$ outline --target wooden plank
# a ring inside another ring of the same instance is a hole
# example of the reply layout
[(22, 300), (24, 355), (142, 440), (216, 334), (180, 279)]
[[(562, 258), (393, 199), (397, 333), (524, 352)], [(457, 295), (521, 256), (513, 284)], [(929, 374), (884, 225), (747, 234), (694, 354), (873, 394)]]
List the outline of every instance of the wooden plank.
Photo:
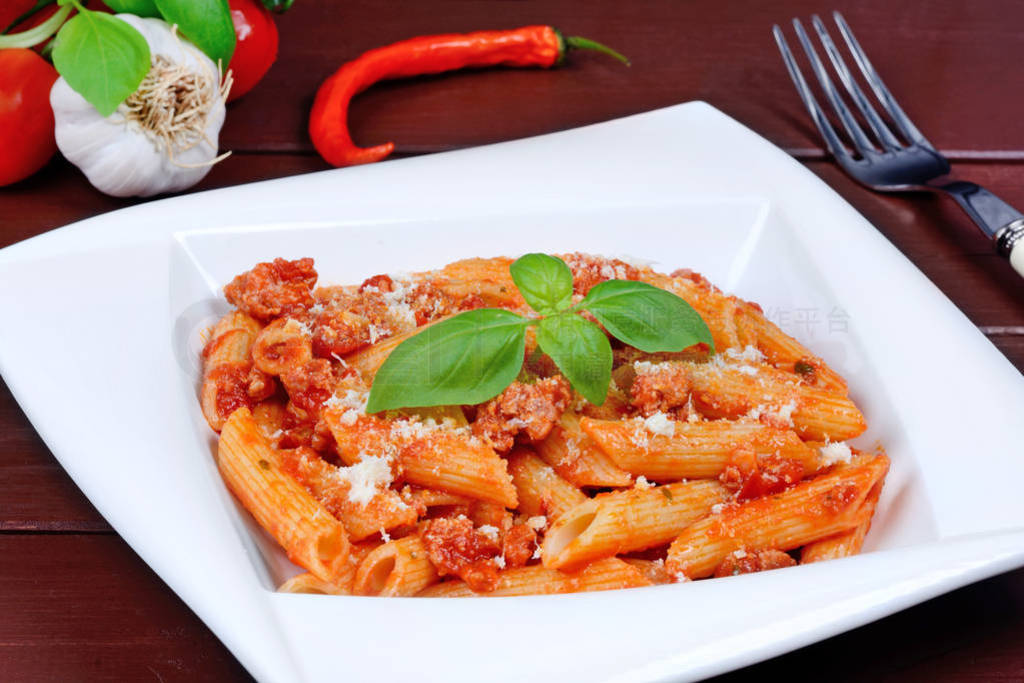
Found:
[(848, 682), (868, 681), (910, 683), (1024, 681), (1024, 656), (1020, 636), (1024, 629), (1024, 570), (1018, 570), (937, 598), (869, 625), (754, 666), (711, 679), (709, 683), (741, 683), (777, 680)]
[(13, 398), (6, 384), (0, 378), (0, 490), (4, 491), (0, 499), (0, 531), (20, 530), (67, 531), (109, 531), (109, 527), (61, 467), (35, 431)]
[(260, 86), (231, 108), (222, 136), (225, 148), (288, 151), (310, 148), (306, 121), (315, 90), (338, 66), (366, 50), (417, 35), (517, 27), (529, 23), (545, 23), (610, 44), (633, 59), (630, 69), (599, 55), (575, 55), (566, 68), (550, 71), (500, 69), (416, 79), (374, 87), (354, 101), (350, 118), (355, 140), (367, 145), (394, 139), (400, 151), (417, 153), (516, 138), (592, 123), (695, 99), (705, 99), (782, 146), (813, 158), (822, 154), (820, 141), (788, 78), (771, 35), (771, 25), (832, 8), (842, 10), (869, 55), (907, 112), (938, 147), (958, 157), (1024, 157), (1024, 93), (1014, 85), (1024, 47), (1024, 33), (1011, 17), (1020, 16), (1019, 0), (886, 2), (789, 0), (785, 3), (657, 0), (630, 3), (533, 0), (486, 2), (459, 0), (396, 4), (387, 0), (354, 0), (346, 3), (304, 2), (278, 19), (282, 42), (277, 62)]
[(62, 535), (0, 534), (0, 574), (3, 578), (0, 605), (0, 681), (170, 681), (174, 680), (207, 681), (249, 680), (245, 671), (209, 630), (137, 556), (119, 537), (112, 535)]

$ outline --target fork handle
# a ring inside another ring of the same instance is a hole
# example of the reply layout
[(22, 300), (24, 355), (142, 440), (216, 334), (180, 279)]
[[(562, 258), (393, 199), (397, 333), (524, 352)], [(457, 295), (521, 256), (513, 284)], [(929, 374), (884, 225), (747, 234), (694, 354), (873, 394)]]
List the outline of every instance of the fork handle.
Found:
[(931, 187), (949, 194), (966, 212), (985, 234), (992, 238), (997, 252), (1010, 260), (1011, 267), (1024, 278), (1024, 215), (1019, 211), (992, 193), (974, 183), (956, 180), (930, 184)]
[(1019, 219), (1004, 227), (996, 236), (995, 241), (998, 252), (1009, 259), (1011, 265), (1018, 274), (1024, 277), (1024, 219)]

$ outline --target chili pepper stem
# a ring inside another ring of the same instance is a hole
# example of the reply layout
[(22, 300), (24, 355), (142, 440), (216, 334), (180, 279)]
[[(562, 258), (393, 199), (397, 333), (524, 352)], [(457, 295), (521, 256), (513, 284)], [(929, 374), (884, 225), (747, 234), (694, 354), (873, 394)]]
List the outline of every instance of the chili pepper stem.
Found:
[(567, 53), (569, 49), (579, 49), (596, 51), (613, 57), (627, 66), (631, 65), (630, 61), (627, 57), (615, 50), (605, 45), (584, 37), (576, 36), (563, 37)]

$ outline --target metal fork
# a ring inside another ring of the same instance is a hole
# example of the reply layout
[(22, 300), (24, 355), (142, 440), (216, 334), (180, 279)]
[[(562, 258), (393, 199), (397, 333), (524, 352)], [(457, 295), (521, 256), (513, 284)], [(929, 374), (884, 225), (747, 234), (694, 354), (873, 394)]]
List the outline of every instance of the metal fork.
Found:
[(881, 107), (895, 128), (895, 133), (880, 115), (855, 79), (819, 16), (812, 15), (813, 27), (846, 91), (874, 135), (874, 139), (869, 138), (839, 92), (799, 19), (793, 19), (793, 26), (825, 96), (852, 142), (852, 153), (839, 137), (805, 80), (779, 26), (773, 26), (773, 33), (789, 73), (801, 97), (832, 155), (847, 173), (862, 184), (879, 191), (922, 191), (946, 193), (956, 200), (983, 232), (993, 240), (996, 251), (1008, 259), (1018, 274), (1024, 276), (1024, 214), (977, 184), (951, 178), (949, 162), (920, 132), (903, 111), (882, 81), (840, 13), (833, 11), (833, 17), (853, 58)]

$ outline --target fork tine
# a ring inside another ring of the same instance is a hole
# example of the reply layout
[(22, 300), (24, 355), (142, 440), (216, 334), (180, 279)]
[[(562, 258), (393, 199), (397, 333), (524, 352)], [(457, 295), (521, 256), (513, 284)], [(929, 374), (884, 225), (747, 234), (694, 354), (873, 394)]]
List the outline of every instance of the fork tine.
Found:
[(793, 25), (795, 30), (820, 85), (847, 132), (862, 156), (867, 157), (875, 151), (874, 146), (867, 137), (853, 116), (848, 106), (841, 99), (823, 63), (820, 59), (799, 19), (793, 19)]
[(822, 110), (800, 71), (779, 25), (773, 25), (773, 33), (784, 62), (801, 98), (809, 112), (814, 123), (825, 140), (828, 150), (836, 159), (849, 159), (849, 154), (839, 138), (832, 125)]
[(883, 82), (859, 44), (845, 20), (839, 12), (835, 10), (833, 17), (839, 29), (862, 73), (885, 110), (906, 138), (911, 141), (917, 143), (934, 152), (936, 151), (932, 145), (920, 132), (900, 107)]
[(853, 78), (850, 72), (824, 24), (818, 15), (812, 15), (812, 23), (820, 40), (834, 67), (845, 87), (878, 139), (885, 148), (891, 151), (897, 151), (903, 147), (878, 114), (858, 84)]

